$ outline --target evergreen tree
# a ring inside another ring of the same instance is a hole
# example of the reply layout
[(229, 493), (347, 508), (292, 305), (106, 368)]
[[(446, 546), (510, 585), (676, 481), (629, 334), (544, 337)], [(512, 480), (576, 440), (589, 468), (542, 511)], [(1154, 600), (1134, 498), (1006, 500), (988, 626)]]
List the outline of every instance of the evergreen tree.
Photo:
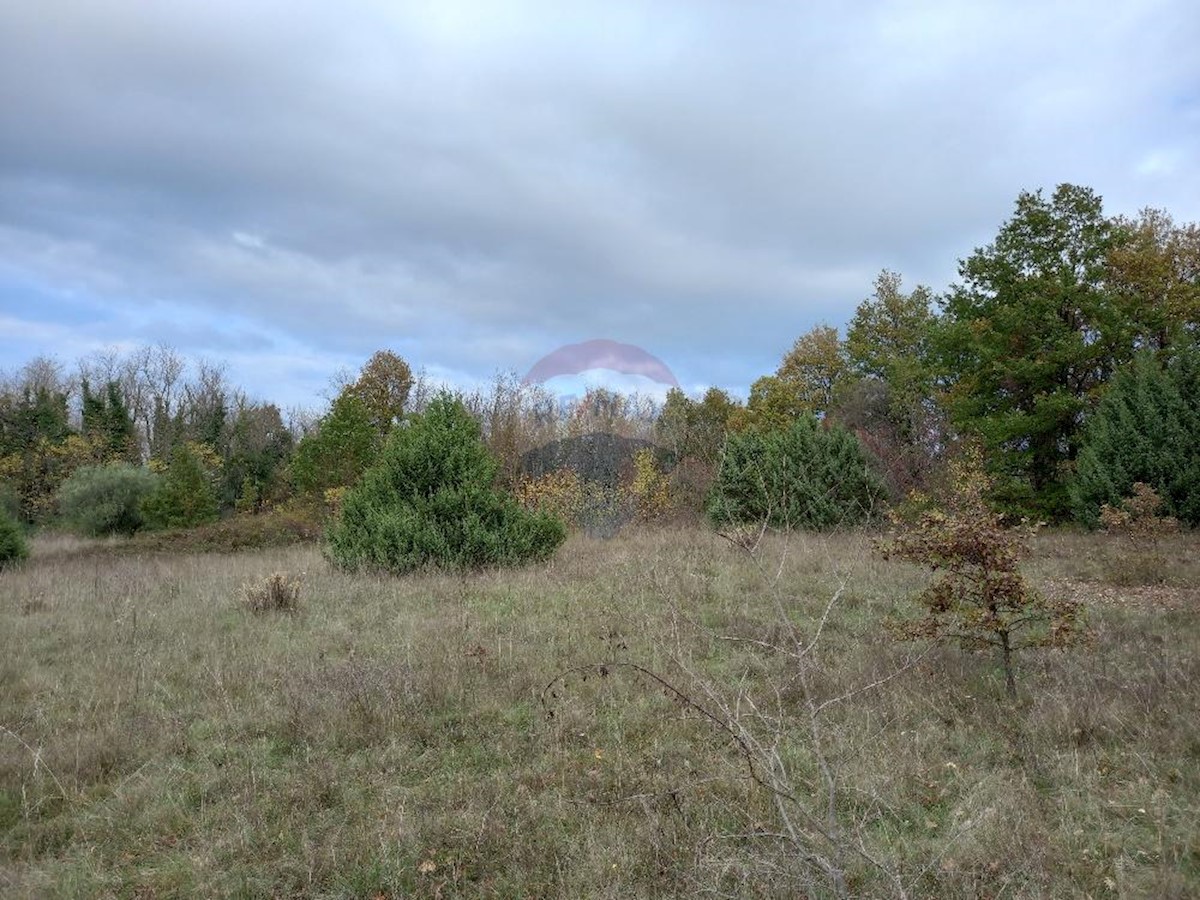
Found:
[(565, 527), (556, 518), (522, 509), (514, 498), (493, 488), (497, 465), (482, 441), (479, 425), (458, 400), (444, 394), (433, 401), (425, 412), (394, 430), (379, 459), (345, 495), (341, 516), (329, 532), (329, 553), (336, 563), (345, 568), (362, 568), (400, 573), (429, 564), (458, 569), (514, 564), (548, 558), (565, 538)]
[(795, 420), (789, 428), (747, 431), (729, 436), (708, 504), (708, 516), (716, 526), (732, 523), (766, 523), (774, 527), (824, 529), (861, 522), (872, 514), (884, 495), (883, 485), (872, 470), (855, 436), (839, 425), (825, 426), (810, 414)]
[(104, 398), (102, 394), (93, 393), (89, 380), (85, 377), (81, 381), (81, 416), (83, 433), (90, 436), (102, 432), (106, 423)]
[(0, 455), (29, 453), (41, 442), (52, 445), (61, 443), (72, 433), (68, 409), (68, 392), (39, 384), (39, 386), (25, 386), (0, 398)]
[(24, 533), (19, 522), (4, 509), (0, 509), (0, 570), (20, 562), (28, 557), (28, 547)]
[(1086, 427), (1071, 490), (1072, 505), (1077, 520), (1095, 526), (1103, 503), (1117, 508), (1131, 493), (1136, 482), (1150, 485), (1164, 501), (1166, 513), (1192, 525), (1200, 524), (1200, 351), (1182, 350), (1164, 367), (1152, 351), (1147, 350), (1138, 355), (1128, 369), (1118, 373)]
[(98, 456), (105, 460), (121, 460), (133, 463), (140, 462), (140, 452), (137, 445), (135, 425), (124, 399), (119, 382), (110, 380), (106, 384), (103, 393), (93, 393), (86, 377), (82, 382), (82, 433), (95, 445)]
[(190, 442), (177, 446), (172, 452), (171, 461), (160, 483), (142, 502), (142, 513), (149, 528), (188, 528), (214, 521), (219, 517), (220, 508), (214, 481), (213, 469), (218, 462), (211, 450), (203, 445)]
[(995, 241), (959, 264), (963, 282), (944, 300), (944, 314), (936, 335), (943, 377), (949, 384), (949, 408), (955, 425), (984, 439), (999, 499), (1011, 511), (1058, 519), (1070, 509), (1065, 482), (1079, 445), (1079, 426), (1092, 394), (1127, 353), (1119, 310), (1105, 283), (1108, 254), (1114, 243), (1112, 224), (1102, 215), (1101, 198), (1089, 189), (1063, 184), (1048, 201), (1041, 193), (1021, 193), (1014, 217), (1002, 227)]

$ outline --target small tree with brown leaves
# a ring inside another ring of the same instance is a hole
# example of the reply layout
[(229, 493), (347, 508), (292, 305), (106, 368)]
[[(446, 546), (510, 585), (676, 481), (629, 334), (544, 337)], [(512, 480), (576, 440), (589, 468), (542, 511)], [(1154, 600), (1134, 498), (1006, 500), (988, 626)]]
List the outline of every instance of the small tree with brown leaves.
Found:
[(1128, 535), (1131, 540), (1155, 540), (1161, 536), (1179, 532), (1180, 522), (1174, 517), (1161, 515), (1164, 505), (1162, 499), (1152, 486), (1142, 482), (1135, 482), (1132, 486), (1131, 495), (1118, 506), (1114, 507), (1106, 503), (1101, 505), (1100, 520), (1107, 532)]
[(1102, 504), (1100, 508), (1100, 521), (1107, 534), (1126, 537), (1127, 543), (1124, 552), (1118, 551), (1106, 559), (1109, 579), (1119, 584), (1156, 584), (1164, 582), (1166, 577), (1166, 557), (1160, 545), (1161, 539), (1180, 530), (1180, 523), (1176, 518), (1162, 514), (1165, 502), (1151, 485), (1135, 481), (1130, 495), (1117, 506)]
[(999, 653), (1009, 697), (1016, 697), (1014, 653), (1026, 647), (1062, 647), (1078, 642), (1084, 634), (1079, 605), (1069, 601), (1049, 599), (1027, 584), (1018, 565), (1030, 553), (1029, 539), (1037, 528), (1024, 521), (1018, 527), (1006, 527), (1000, 515), (989, 509), (984, 499), (990, 487), (978, 449), (971, 449), (951, 465), (951, 494), (943, 508), (925, 509), (912, 524), (895, 520), (899, 529), (881, 549), (884, 557), (906, 560), (930, 568), (938, 577), (914, 598), (923, 609), (921, 616), (892, 619), (891, 627), (901, 639), (957, 638), (970, 646), (995, 649)]

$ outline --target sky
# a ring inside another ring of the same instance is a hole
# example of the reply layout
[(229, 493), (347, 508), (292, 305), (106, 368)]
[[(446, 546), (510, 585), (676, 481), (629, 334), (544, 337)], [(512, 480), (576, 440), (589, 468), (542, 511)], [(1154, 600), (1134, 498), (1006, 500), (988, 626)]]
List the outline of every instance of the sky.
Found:
[(958, 261), (993, 238), (1021, 191), (1079, 183), (1099, 191), (1110, 214), (1165, 207), (1180, 222), (1200, 221), (1200, 11), (1194, 0), (1051, 2), (749, 2), (693, 0), (347, 2), (0, 0), (0, 370), (46, 354), (66, 365), (96, 351), (165, 342), (187, 356), (227, 363), (230, 380), (257, 397), (287, 405), (315, 405), (338, 370), (356, 370), (376, 349), (391, 349), (434, 378), (469, 388), (506, 369), (523, 373), (559, 346), (601, 338), (636, 345), (664, 362), (690, 393), (714, 384), (741, 394), (815, 323), (844, 326), (883, 268), (942, 292), (955, 281)]

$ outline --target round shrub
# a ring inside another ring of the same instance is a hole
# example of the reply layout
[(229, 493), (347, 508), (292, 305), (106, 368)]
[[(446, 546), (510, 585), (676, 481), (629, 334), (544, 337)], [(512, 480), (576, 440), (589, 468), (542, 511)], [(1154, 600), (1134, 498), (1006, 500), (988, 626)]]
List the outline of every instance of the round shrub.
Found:
[(125, 463), (111, 463), (106, 465), (83, 467), (75, 471), (59, 489), (58, 504), (63, 521), (72, 529), (88, 535), (131, 534), (140, 529), (144, 523), (141, 507), (142, 501), (156, 488), (159, 478), (146, 468)]
[(497, 465), (482, 441), (479, 426), (459, 401), (444, 393), (432, 402), (425, 413), (394, 429), (379, 459), (344, 496), (341, 515), (328, 534), (330, 557), (343, 568), (361, 568), (399, 573), (430, 565), (459, 569), (518, 564), (548, 558), (566, 537), (563, 523), (552, 516), (523, 509), (514, 498), (493, 488)]
[(840, 425), (828, 427), (809, 414), (794, 421), (789, 427), (730, 434), (706, 508), (712, 524), (764, 523), (779, 528), (825, 529), (856, 524), (871, 516), (885, 496), (884, 486), (872, 469), (856, 437)]
[(15, 519), (0, 509), (0, 570), (23, 560), (28, 557), (28, 549), (23, 530)]

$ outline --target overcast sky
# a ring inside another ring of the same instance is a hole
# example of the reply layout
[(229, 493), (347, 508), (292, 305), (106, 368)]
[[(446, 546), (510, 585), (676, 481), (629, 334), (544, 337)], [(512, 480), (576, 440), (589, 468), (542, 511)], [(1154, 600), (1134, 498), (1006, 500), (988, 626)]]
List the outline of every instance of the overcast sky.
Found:
[(506, 368), (523, 372), (559, 345), (603, 337), (641, 346), (668, 364), (686, 389), (716, 384), (741, 392), (815, 322), (844, 325), (883, 267), (942, 291), (955, 279), (957, 260), (993, 237), (1020, 191), (1071, 181), (1100, 191), (1110, 213), (1165, 206), (1180, 221), (1200, 221), (1200, 11), (1195, 0), (1103, 2), (705, 2), (701, 0), (373, 3), (0, 0), (0, 369), (49, 353), (67, 364), (96, 349), (165, 341), (185, 354), (227, 361), (233, 382), (280, 404), (315, 404), (332, 374), (387, 346), (433, 374), (466, 385)]

